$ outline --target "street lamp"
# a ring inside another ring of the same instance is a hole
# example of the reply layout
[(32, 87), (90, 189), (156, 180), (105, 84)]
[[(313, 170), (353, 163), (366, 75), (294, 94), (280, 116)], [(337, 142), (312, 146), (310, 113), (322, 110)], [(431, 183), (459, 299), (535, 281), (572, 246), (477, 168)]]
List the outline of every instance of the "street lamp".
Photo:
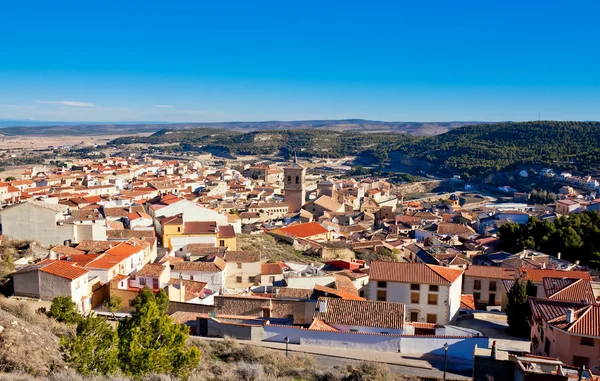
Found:
[(287, 335), (284, 339), (286, 345), (285, 352), (286, 353), (286, 357), (288, 357), (288, 352), (289, 338)]
[(446, 380), (447, 364), (447, 355), (449, 347), (447, 342), (446, 342), (443, 347), (444, 349), (444, 372), (443, 379), (444, 381)]

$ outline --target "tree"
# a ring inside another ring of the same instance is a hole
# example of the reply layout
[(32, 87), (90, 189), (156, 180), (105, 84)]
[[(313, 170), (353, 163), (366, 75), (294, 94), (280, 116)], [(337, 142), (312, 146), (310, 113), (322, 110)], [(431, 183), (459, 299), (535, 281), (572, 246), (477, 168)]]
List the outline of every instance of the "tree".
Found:
[(524, 284), (519, 280), (517, 279), (508, 294), (508, 301), (506, 309), (507, 320), (509, 326), (508, 333), (514, 336), (527, 337), (529, 336), (529, 323), (528, 321), (529, 315), (528, 292), (534, 292), (529, 284)]
[(55, 320), (69, 324), (76, 324), (80, 323), (83, 318), (81, 314), (77, 310), (76, 303), (73, 302), (70, 297), (62, 296), (58, 296), (53, 299), (51, 306), (48, 312), (47, 311), (47, 316), (55, 319)]
[(508, 252), (513, 253), (519, 252), (523, 250), (522, 234), (520, 224), (508, 222), (500, 226), (499, 230), (500, 236), (503, 242), (503, 249)]
[(113, 318), (116, 318), (115, 313), (120, 309), (122, 301), (122, 297), (112, 295), (109, 299), (104, 300), (102, 306), (111, 313)]
[(136, 375), (152, 373), (166, 373), (185, 377), (192, 368), (196, 366), (200, 358), (200, 351), (194, 347), (186, 349), (186, 340), (189, 335), (187, 327), (174, 323), (166, 313), (168, 306), (168, 297), (163, 289), (156, 295), (148, 287), (144, 288), (134, 300), (133, 304), (136, 309), (134, 313), (119, 324), (117, 329), (119, 340), (119, 357), (122, 371), (130, 375)]
[(65, 354), (65, 360), (74, 365), (78, 372), (86, 375), (99, 374), (104, 375), (113, 373), (117, 371), (119, 367), (118, 354), (118, 338), (115, 331), (105, 318), (93, 315), (90, 315), (78, 324), (75, 338), (69, 339), (62, 336), (60, 345), (61, 349)]
[(5, 181), (8, 182), (15, 181), (16, 179), (15, 177), (11, 176), (7, 177), (6, 176)]

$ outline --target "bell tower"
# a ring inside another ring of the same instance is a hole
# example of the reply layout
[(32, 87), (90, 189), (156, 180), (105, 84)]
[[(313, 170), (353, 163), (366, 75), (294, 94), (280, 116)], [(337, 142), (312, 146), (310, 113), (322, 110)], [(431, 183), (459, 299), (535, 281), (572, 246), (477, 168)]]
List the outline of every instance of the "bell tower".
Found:
[(294, 159), (291, 165), (284, 168), (284, 201), (289, 205), (290, 211), (296, 212), (301, 209), (305, 202), (305, 182), (306, 168), (302, 167), (297, 161), (297, 156), (295, 154)]

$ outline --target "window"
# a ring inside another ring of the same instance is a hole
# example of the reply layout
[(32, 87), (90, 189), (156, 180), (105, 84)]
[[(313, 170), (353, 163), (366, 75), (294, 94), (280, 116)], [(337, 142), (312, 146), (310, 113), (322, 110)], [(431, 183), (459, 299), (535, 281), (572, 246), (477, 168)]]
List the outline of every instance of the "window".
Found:
[(238, 269), (241, 269), (242, 267), (242, 263), (238, 263), (236, 264)]
[(544, 350), (545, 353), (547, 357), (548, 356), (550, 355), (550, 342), (548, 338), (549, 337), (546, 337), (545, 341)]
[(429, 285), (429, 291), (432, 292), (438, 292), (439, 290), (439, 286), (437, 285)]
[(581, 337), (580, 342), (580, 344), (585, 346), (589, 346), (593, 347), (594, 345), (594, 339), (586, 337)]
[(240, 276), (236, 276), (236, 283), (242, 283), (242, 277)]
[(194, 276), (192, 275), (190, 275), (190, 280), (194, 280)]
[(383, 290), (378, 290), (377, 293), (377, 301), (387, 301), (387, 291)]
[(474, 280), (474, 289), (477, 290), (481, 290), (481, 280)]
[(482, 295), (478, 292), (477, 292), (473, 293), (473, 294), (475, 302), (478, 302), (480, 300), (481, 296)]
[(420, 302), (420, 293), (416, 293), (415, 292), (411, 293), (411, 303), (414, 304), (419, 304)]
[(419, 291), (420, 289), (420, 284), (411, 284), (411, 290), (414, 290)]
[(80, 287), (80, 282), (79, 280), (75, 282), (75, 289), (79, 289)]
[(249, 276), (248, 279), (249, 282), (251, 283), (255, 283), (255, 276)]
[(219, 246), (222, 247), (226, 246), (225, 245), (225, 241), (224, 240), (220, 240), (219, 242)]
[(296, 176), (296, 184), (299, 184), (299, 176)]
[(545, 331), (541, 330), (540, 335), (540, 341), (543, 342), (544, 340), (544, 332)]
[(436, 294), (428, 294), (428, 305), (437, 305), (438, 303), (438, 295)]
[(589, 358), (580, 356), (573, 356), (573, 363), (572, 365), (578, 368), (580, 368), (583, 366), (589, 367)]
[(359, 292), (359, 296), (363, 298), (365, 297), (365, 295), (364, 290), (360, 290)]
[(387, 282), (382, 281), (378, 281), (377, 283), (377, 287), (380, 288), (386, 288), (387, 286)]
[(418, 312), (410, 312), (410, 321), (413, 322), (417, 322), (418, 320)]
[(177, 227), (177, 232), (181, 232), (181, 227)]
[(494, 293), (497, 289), (497, 282), (495, 281), (490, 281), (489, 286), (489, 291), (494, 291)]
[(437, 324), (437, 315), (435, 314), (427, 314), (427, 323)]
[(288, 176), (287, 181), (289, 183), (291, 183), (291, 176)]
[(143, 278), (139, 278), (139, 284), (142, 285), (146, 285), (146, 279), (142, 277)]
[(275, 281), (275, 276), (269, 276), (269, 283), (273, 284)]

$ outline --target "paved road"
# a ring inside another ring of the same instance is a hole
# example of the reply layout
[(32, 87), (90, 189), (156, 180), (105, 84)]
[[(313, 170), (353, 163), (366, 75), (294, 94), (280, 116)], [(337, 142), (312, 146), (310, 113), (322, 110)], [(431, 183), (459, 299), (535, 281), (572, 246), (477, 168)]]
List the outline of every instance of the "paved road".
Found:
[(504, 314), (480, 312), (474, 314), (474, 319), (467, 319), (458, 321), (455, 325), (462, 327), (478, 330), (490, 338), (490, 346), (495, 340), (497, 343), (497, 347), (502, 350), (521, 352), (529, 352), (530, 348), (530, 340), (526, 339), (509, 336), (506, 332), (508, 325)]
[[(390, 352), (360, 351), (337, 348), (290, 344), (288, 349), (292, 353), (305, 353), (313, 356), (321, 365), (329, 367), (339, 365), (343, 366), (356, 364), (362, 361), (373, 361), (387, 364), (392, 372), (403, 375), (410, 376), (443, 377), (444, 356), (418, 355), (398, 354)], [(449, 358), (447, 363), (448, 379), (469, 380), (472, 373), (472, 361)], [(243, 344), (260, 346), (285, 352), (285, 344), (276, 342), (253, 341), (237, 340)], [(223, 340), (219, 338), (203, 338), (198, 339), (217, 340)]]

